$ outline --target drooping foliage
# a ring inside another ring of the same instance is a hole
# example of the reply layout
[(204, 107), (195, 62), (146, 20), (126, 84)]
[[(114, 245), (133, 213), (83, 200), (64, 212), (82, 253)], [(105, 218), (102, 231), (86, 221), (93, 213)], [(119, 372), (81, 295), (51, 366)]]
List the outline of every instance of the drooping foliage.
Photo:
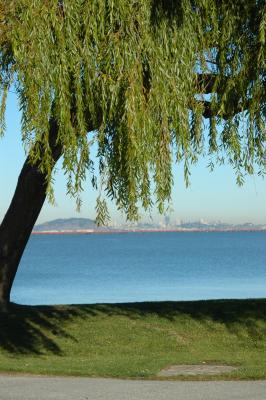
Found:
[[(47, 173), (48, 190), (51, 194), (53, 162), (49, 139), (49, 120), (56, 119), (59, 128), (56, 140), (62, 147), (63, 167), (69, 177), (68, 190), (73, 196), (78, 194), (88, 168), (95, 187), (96, 181), (90, 150), (92, 143), (97, 143), (102, 193), (115, 199), (118, 208), (123, 209), (131, 220), (137, 217), (139, 204), (148, 209), (154, 197), (160, 210), (171, 195), (173, 161), (183, 161), (186, 181), (189, 174), (189, 165), (197, 161), (198, 156), (204, 152), (233, 164), (240, 184), (244, 172), (252, 173), (256, 164), (260, 173), (265, 172), (266, 64), (265, 32), (266, 28), (266, 1), (179, 0), (0, 0), (1, 127), (4, 128), (5, 99), (9, 88), (14, 85), (18, 94), (22, 113), (22, 136), (32, 162)], [(105, 214), (105, 205), (99, 200), (97, 204), (99, 215)], [(204, 135), (204, 120), (210, 131)]]

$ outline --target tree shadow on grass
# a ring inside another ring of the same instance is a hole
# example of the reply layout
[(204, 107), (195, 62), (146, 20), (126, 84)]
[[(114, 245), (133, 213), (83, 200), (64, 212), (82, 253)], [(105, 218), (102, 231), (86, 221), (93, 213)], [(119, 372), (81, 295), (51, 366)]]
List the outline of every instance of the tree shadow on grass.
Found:
[(57, 307), (47, 306), (38, 306), (34, 307), (11, 304), (7, 312), (0, 313), (0, 347), (10, 353), (19, 354), (43, 354), (43, 352), (47, 352), (62, 356), (62, 352), (56, 341), (57, 336), (75, 340), (72, 336), (67, 333), (63, 326), (64, 322), (73, 318), (77, 315), (77, 310), (66, 307), (61, 309)]
[[(195, 301), (184, 301), (176, 302), (172, 301), (164, 302), (153, 302), (131, 303), (108, 305), (98, 305), (96, 309), (109, 315), (121, 315), (131, 319), (137, 319), (146, 317), (152, 314), (173, 322), (178, 318), (185, 318), (187, 317), (200, 322), (206, 326), (210, 325), (210, 329), (214, 329), (212, 322), (216, 322), (224, 325), (229, 332), (241, 338), (247, 335), (254, 343), (265, 339), (266, 335), (266, 299), (249, 299), (245, 300), (217, 300)], [(90, 310), (92, 306), (85, 306), (80, 311), (86, 312)]]
[(210, 329), (214, 329), (212, 321), (222, 323), (230, 333), (236, 335), (240, 338), (244, 335), (249, 337), (255, 345), (264, 340), (266, 335), (266, 299), (256, 299), (254, 300), (226, 300), (171, 302), (150, 302), (115, 304), (77, 305), (67, 306), (26, 306), (12, 305), (8, 313), (0, 313), (0, 349), (4, 350), (11, 354), (33, 354), (40, 355), (48, 352), (59, 356), (63, 354), (58, 343), (58, 338), (64, 338), (74, 341), (78, 341), (75, 337), (70, 335), (67, 329), (67, 322), (74, 320), (78, 325), (78, 318), (87, 319), (106, 317), (122, 316), (126, 319), (142, 319), (154, 315), (173, 322), (179, 318), (190, 318), (201, 322), (206, 326), (210, 325)]

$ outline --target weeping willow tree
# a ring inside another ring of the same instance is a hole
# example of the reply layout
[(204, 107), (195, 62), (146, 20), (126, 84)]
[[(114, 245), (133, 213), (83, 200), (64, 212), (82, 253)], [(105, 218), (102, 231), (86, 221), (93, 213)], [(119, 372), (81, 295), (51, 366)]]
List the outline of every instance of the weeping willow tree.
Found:
[[(8, 305), (12, 285), (24, 248), (46, 197), (53, 201), (53, 171), (57, 160), (62, 157), (64, 170), (67, 176), (67, 192), (76, 198), (79, 206), (82, 187), (86, 174), (100, 194), (97, 203), (98, 219), (101, 223), (107, 212), (105, 199), (109, 196), (131, 221), (138, 218), (138, 208), (150, 209), (155, 204), (161, 213), (171, 196), (173, 162), (182, 163), (185, 181), (189, 180), (189, 168), (203, 153), (211, 157), (211, 163), (228, 161), (236, 171), (237, 181), (241, 184), (246, 173), (265, 173), (266, 61), (265, 52), (266, 8), (264, 0), (237, 1), (209, 0), (0, 0), (0, 118), (1, 136), (5, 130), (5, 105), (10, 86), (16, 90), (22, 114), (22, 138), (27, 154), (27, 158), (20, 174), (13, 199), (0, 228), (0, 303)], [(95, 142), (98, 147), (97, 171), (89, 150)]]

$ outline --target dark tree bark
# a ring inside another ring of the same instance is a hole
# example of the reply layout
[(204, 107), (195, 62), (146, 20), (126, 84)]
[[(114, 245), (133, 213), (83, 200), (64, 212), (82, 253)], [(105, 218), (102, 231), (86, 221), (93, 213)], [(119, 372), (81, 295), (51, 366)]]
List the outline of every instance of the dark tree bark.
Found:
[[(0, 227), (0, 308), (3, 310), (7, 309), (10, 302), (10, 294), (12, 286), (18, 267), (22, 255), (31, 233), (42, 207), (46, 197), (47, 182), (45, 174), (40, 172), (37, 165), (32, 165), (27, 158), (19, 176), (17, 186), (9, 208), (4, 218)], [(50, 123), (49, 140), (53, 158), (55, 164), (60, 157), (63, 149), (56, 142), (58, 127), (56, 122), (53, 119)]]

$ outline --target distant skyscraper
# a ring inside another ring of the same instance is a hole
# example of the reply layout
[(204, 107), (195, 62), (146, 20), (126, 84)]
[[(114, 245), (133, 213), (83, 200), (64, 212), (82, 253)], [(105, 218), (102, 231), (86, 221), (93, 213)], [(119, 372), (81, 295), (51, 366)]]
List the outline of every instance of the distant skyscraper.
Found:
[(170, 224), (170, 216), (166, 215), (165, 214), (164, 219), (165, 226), (169, 226)]

